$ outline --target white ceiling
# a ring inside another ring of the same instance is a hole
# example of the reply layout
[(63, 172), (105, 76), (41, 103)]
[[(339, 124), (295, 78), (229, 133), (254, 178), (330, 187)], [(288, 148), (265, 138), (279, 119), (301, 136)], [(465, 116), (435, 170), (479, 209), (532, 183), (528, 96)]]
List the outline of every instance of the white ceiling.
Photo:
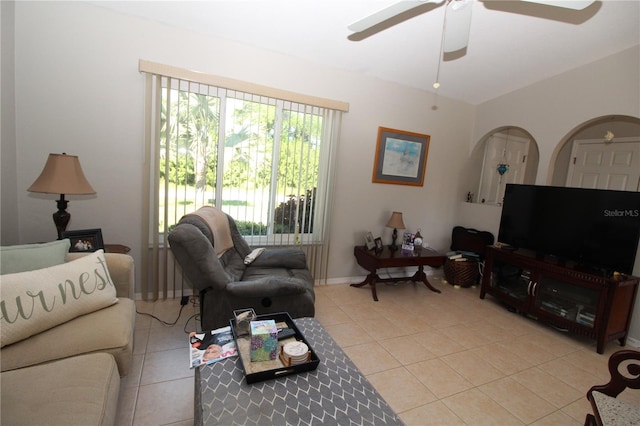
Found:
[[(138, 16), (197, 32), (234, 41), (317, 63), (332, 66), (431, 91), (436, 76), (445, 8), (426, 4), (395, 21), (378, 27), (375, 32), (353, 36), (347, 25), (397, 1), (393, 0), (236, 0), (232, 1), (161, 1), (91, 2), (119, 12)], [(516, 1), (478, 0), (474, 1), (469, 45), (464, 56), (445, 61), (441, 65), (438, 94), (476, 104), (640, 44), (640, 0), (609, 0), (597, 1), (582, 12)]]

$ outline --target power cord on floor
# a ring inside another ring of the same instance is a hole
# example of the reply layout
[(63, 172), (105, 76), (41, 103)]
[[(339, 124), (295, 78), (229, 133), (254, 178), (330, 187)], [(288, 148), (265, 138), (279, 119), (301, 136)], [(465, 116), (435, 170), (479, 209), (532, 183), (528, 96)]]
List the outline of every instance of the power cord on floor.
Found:
[(136, 307), (136, 313), (142, 315), (148, 316), (167, 326), (171, 326), (175, 325), (178, 321), (180, 317), (185, 305), (181, 305), (180, 310), (176, 319), (171, 323), (165, 321), (151, 314), (143, 312), (139, 312)]
[[(184, 325), (183, 330), (186, 334), (188, 334), (194, 331), (197, 333), (201, 333), (198, 330), (198, 324), (200, 321), (200, 314), (195, 314), (188, 318)], [(191, 296), (190, 298), (187, 296), (183, 296), (181, 302), (183, 304), (186, 297), (189, 300), (194, 308), (199, 306), (199, 296)], [(195, 324), (192, 330), (187, 329), (189, 322), (193, 319), (195, 319)]]
[[(184, 327), (183, 326), (183, 331), (187, 334), (188, 334), (195, 331), (197, 333), (202, 333), (202, 331), (198, 331), (197, 328), (197, 324), (200, 320), (200, 315), (198, 314), (194, 314), (186, 321)], [(191, 319), (195, 319), (196, 326), (193, 328), (196, 330), (188, 330), (187, 327)]]
[[(196, 297), (183, 296), (180, 301), (180, 306), (181, 304), (180, 310), (176, 319), (172, 322), (168, 322), (161, 319), (157, 317), (152, 314), (147, 313), (138, 311), (136, 306), (136, 313), (142, 315), (150, 317), (167, 326), (172, 326), (176, 325), (180, 318), (183, 310), (186, 305), (191, 301), (192, 306), (198, 306), (198, 301)], [(185, 326), (185, 333), (189, 333), (186, 331), (186, 327), (189, 321), (193, 318), (198, 318), (200, 314), (194, 314), (186, 321)]]

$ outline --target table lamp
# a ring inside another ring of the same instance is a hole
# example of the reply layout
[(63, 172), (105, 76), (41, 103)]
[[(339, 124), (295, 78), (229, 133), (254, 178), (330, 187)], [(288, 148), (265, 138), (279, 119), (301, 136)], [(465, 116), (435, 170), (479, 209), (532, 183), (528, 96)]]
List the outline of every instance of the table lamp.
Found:
[(390, 251), (395, 251), (399, 248), (396, 245), (397, 233), (397, 229), (405, 229), (405, 226), (403, 222), (402, 213), (394, 211), (391, 217), (385, 227), (393, 228), (392, 239), (392, 243), (389, 247)]
[(65, 198), (65, 194), (78, 195), (90, 195), (96, 193), (87, 180), (82, 170), (78, 157), (73, 155), (64, 154), (49, 154), (47, 161), (40, 175), (35, 181), (26, 191), (33, 192), (51, 194), (60, 194), (60, 198), (57, 202), (58, 211), (53, 214), (53, 218), (58, 234), (58, 239), (62, 239), (62, 234), (65, 230), (70, 220), (70, 215), (66, 210), (68, 202)]

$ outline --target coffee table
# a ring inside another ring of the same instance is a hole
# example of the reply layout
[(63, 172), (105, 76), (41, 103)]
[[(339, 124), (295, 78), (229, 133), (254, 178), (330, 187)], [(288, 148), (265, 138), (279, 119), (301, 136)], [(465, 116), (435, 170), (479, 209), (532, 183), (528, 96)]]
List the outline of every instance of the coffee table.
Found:
[(293, 320), (321, 360), (317, 370), (287, 376), (247, 385), (238, 357), (226, 359), (216, 363), (199, 367), (195, 370), (195, 403), (194, 424), (199, 425), (224, 425), (241, 424), (246, 425), (325, 424), (346, 425), (350, 424), (365, 425), (403, 425), (400, 419), (315, 318), (302, 318)]
[[(374, 301), (378, 301), (376, 286), (376, 282), (394, 282), (407, 280), (414, 281), (419, 281), (423, 283), (431, 290), (437, 293), (441, 293), (441, 291), (430, 284), (424, 271), (424, 266), (439, 267), (443, 265), (447, 256), (432, 249), (423, 248), (412, 252), (406, 252), (401, 250), (393, 251), (386, 247), (380, 252), (369, 250), (364, 246), (356, 246), (354, 249), (354, 254), (359, 265), (371, 272), (362, 283), (354, 284), (350, 285), (354, 287), (361, 287), (367, 284), (371, 286), (372, 294)], [(394, 278), (381, 278), (377, 275), (376, 271), (381, 268), (400, 267), (406, 267), (409, 266), (417, 266), (418, 270), (412, 277)]]

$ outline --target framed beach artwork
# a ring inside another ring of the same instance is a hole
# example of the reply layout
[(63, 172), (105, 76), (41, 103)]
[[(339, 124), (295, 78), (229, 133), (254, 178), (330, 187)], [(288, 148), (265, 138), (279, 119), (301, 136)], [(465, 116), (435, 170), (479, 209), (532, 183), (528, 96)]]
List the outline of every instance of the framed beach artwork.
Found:
[(379, 127), (372, 182), (404, 185), (423, 186), (426, 168), (430, 136), (416, 133), (382, 127)]

